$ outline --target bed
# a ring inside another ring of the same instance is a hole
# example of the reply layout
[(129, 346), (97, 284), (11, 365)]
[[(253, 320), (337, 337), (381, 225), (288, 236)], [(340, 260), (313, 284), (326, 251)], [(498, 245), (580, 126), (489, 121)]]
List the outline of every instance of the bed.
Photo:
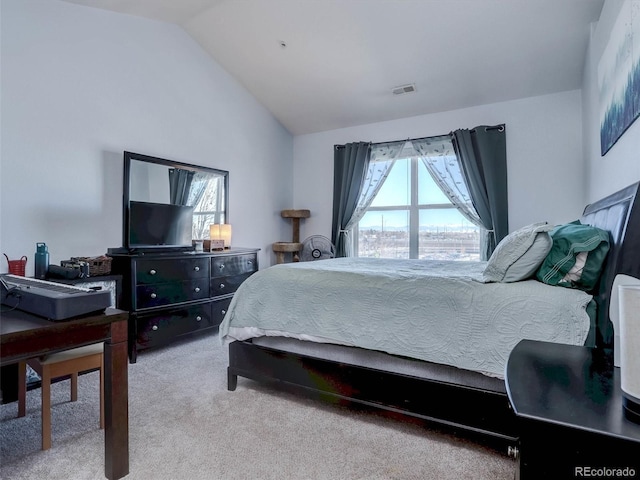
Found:
[[(614, 278), (619, 273), (640, 277), (640, 207), (637, 199), (638, 183), (585, 207), (580, 222), (609, 232), (609, 249), (597, 285), (589, 294), (578, 290), (544, 285), (534, 279), (507, 284), (483, 282), (480, 277), (484, 264), (448, 265), (435, 284), (415, 270), (416, 261), (372, 262), (366, 259), (341, 259), (273, 266), (255, 275), (240, 287), (220, 328), (220, 338), (229, 348), (228, 390), (236, 390), (238, 376), (271, 383), (327, 400), (369, 406), (480, 434), (500, 442), (513, 443), (519, 435), (515, 417), (509, 406), (502, 374), (510, 350), (521, 337), (575, 344), (584, 344), (605, 349), (612, 348), (614, 335), (608, 315), (609, 297)], [(487, 321), (476, 316), (478, 302), (490, 307), (490, 317), (502, 316), (505, 322), (489, 328)], [(333, 306), (330, 298), (351, 285), (361, 289), (352, 302), (339, 301)], [(395, 303), (381, 292), (405, 277), (411, 286), (393, 292)], [(424, 292), (433, 289), (424, 305), (421, 300), (409, 301), (408, 291)], [(369, 274), (378, 277), (380, 284), (369, 284), (365, 277)], [(431, 323), (425, 328), (420, 317), (427, 317), (431, 314)], [(479, 346), (488, 353), (480, 355), (472, 349)], [(307, 296), (321, 297), (319, 302), (307, 301)], [(393, 316), (386, 309), (389, 303), (396, 312)], [(396, 318), (393, 322), (382, 322), (380, 318)], [(535, 307), (525, 313), (523, 304)], [(415, 333), (426, 328), (427, 335)], [(407, 329), (397, 320), (404, 319)], [(446, 314), (446, 320), (436, 321)]]

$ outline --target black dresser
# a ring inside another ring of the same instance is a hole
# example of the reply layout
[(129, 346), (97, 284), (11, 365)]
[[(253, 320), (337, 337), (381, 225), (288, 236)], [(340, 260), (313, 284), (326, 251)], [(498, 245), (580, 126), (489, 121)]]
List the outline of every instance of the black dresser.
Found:
[(137, 351), (167, 344), (184, 335), (216, 329), (222, 321), (234, 293), (243, 281), (258, 270), (257, 249), (231, 249), (218, 252), (196, 253), (191, 252), (149, 253), (122, 254), (118, 253), (110, 254), (112, 258), (112, 273), (122, 275), (122, 301), (119, 308), (129, 311), (129, 358), (132, 363), (136, 363)]

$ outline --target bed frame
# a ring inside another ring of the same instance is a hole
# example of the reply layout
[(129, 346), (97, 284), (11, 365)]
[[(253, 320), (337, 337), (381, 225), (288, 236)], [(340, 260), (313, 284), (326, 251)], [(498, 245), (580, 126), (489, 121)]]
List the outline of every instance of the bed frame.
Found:
[[(508, 445), (516, 442), (519, 436), (518, 426), (503, 388), (490, 389), (435, 379), (395, 373), (379, 369), (256, 345), (249, 340), (232, 342), (229, 347), (228, 390), (236, 390), (238, 376), (262, 382), (276, 383), (280, 388), (292, 390), (333, 402), (368, 406), (433, 422), (467, 432), (481, 434), (485, 439)], [(611, 246), (597, 292), (593, 292), (597, 305), (597, 319), (586, 343), (604, 349), (612, 349), (614, 335), (608, 313), (611, 288), (616, 274), (621, 273), (640, 278), (640, 200), (637, 195), (640, 181), (586, 207), (580, 222), (605, 229), (611, 233)]]

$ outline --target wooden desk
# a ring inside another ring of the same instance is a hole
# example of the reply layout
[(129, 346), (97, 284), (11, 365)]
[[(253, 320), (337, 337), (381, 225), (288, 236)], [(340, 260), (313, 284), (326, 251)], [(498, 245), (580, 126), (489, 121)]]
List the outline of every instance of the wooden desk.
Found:
[(26, 359), (94, 343), (105, 341), (104, 352), (105, 438), (105, 476), (111, 480), (116, 480), (129, 474), (128, 396), (128, 350), (127, 346), (128, 322), (128, 313), (110, 308), (103, 313), (76, 319), (54, 322), (17, 310), (2, 314), (0, 321), (0, 365), (6, 365)]
[(612, 351), (553, 343), (523, 340), (512, 351), (507, 364), (505, 380), (510, 401), (521, 425), (518, 478), (522, 480), (547, 478), (570, 479), (585, 477), (608, 478), (637, 478), (640, 473), (640, 426), (625, 417), (621, 397), (619, 368), (613, 366)]

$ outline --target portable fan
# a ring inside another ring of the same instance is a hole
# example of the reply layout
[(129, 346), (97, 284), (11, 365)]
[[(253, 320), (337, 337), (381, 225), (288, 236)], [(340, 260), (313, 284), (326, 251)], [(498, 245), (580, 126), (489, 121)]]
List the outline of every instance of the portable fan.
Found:
[(302, 248), (300, 254), (300, 261), (310, 261), (333, 258), (335, 257), (335, 247), (328, 238), (320, 235), (314, 235), (305, 239), (302, 243)]

